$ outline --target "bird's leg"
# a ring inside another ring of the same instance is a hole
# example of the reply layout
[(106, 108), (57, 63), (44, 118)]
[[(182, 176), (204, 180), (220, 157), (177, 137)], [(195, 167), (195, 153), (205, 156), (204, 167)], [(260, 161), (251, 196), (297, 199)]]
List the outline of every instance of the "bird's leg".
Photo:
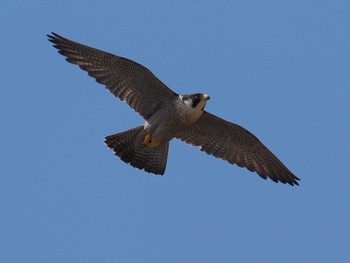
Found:
[(143, 144), (147, 145), (151, 140), (151, 134), (149, 133), (147, 133), (143, 141)]
[(143, 141), (143, 145), (144, 144), (149, 147), (152, 148), (156, 147), (161, 144), (159, 143), (161, 142), (154, 141), (153, 143), (152, 140), (151, 133), (147, 133), (147, 134), (144, 139)]

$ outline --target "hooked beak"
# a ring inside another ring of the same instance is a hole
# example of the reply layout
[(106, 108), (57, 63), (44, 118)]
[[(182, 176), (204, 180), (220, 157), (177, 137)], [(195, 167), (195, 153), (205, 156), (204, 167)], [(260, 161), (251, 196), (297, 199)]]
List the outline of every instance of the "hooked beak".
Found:
[(207, 100), (210, 100), (210, 96), (207, 94), (203, 94), (203, 98)]

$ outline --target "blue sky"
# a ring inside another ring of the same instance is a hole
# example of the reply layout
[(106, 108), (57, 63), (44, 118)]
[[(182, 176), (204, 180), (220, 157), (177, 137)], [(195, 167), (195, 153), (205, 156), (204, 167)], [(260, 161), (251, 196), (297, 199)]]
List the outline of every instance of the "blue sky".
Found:
[[(286, 262), (349, 262), (350, 222), (349, 190), (350, 178), (347, 166), (350, 155), (349, 135), (350, 131), (350, 2), (313, 0), (225, 1), (29, 1), (5, 0), (0, 11), (2, 86), (0, 100), (1, 127), (0, 242), (0, 262)], [(45, 36), (52, 31), (79, 42), (132, 59), (146, 66), (170, 88), (179, 93), (207, 92), (211, 97), (206, 110), (244, 127), (253, 133), (267, 146), (301, 179), (299, 188), (263, 180), (255, 174), (206, 155), (176, 140), (171, 143), (166, 174), (160, 178), (134, 169), (120, 161), (103, 144), (103, 137), (141, 125), (144, 121), (124, 104), (114, 98), (81, 70), (65, 61), (52, 47)]]

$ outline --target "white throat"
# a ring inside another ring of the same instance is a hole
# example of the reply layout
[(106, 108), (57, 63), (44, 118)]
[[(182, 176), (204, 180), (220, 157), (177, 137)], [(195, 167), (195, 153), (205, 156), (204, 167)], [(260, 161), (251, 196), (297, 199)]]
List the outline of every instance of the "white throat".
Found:
[(179, 99), (176, 104), (177, 109), (184, 119), (187, 119), (188, 121), (193, 122), (197, 120), (201, 117), (203, 113), (202, 108), (203, 110), (206, 104), (206, 100), (205, 99), (201, 100), (195, 108), (192, 107), (192, 101), (190, 100), (183, 100), (183, 96), (181, 95), (179, 95)]

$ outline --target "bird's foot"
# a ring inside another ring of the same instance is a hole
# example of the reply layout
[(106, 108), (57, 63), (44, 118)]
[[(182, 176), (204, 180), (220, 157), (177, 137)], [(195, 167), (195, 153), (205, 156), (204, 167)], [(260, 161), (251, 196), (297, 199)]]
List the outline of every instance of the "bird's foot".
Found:
[(144, 144), (149, 147), (152, 148), (154, 148), (158, 146), (159, 144), (160, 146), (160, 142), (156, 141), (152, 141), (152, 138), (150, 133), (147, 133), (147, 134), (144, 139), (143, 141), (143, 145)]

